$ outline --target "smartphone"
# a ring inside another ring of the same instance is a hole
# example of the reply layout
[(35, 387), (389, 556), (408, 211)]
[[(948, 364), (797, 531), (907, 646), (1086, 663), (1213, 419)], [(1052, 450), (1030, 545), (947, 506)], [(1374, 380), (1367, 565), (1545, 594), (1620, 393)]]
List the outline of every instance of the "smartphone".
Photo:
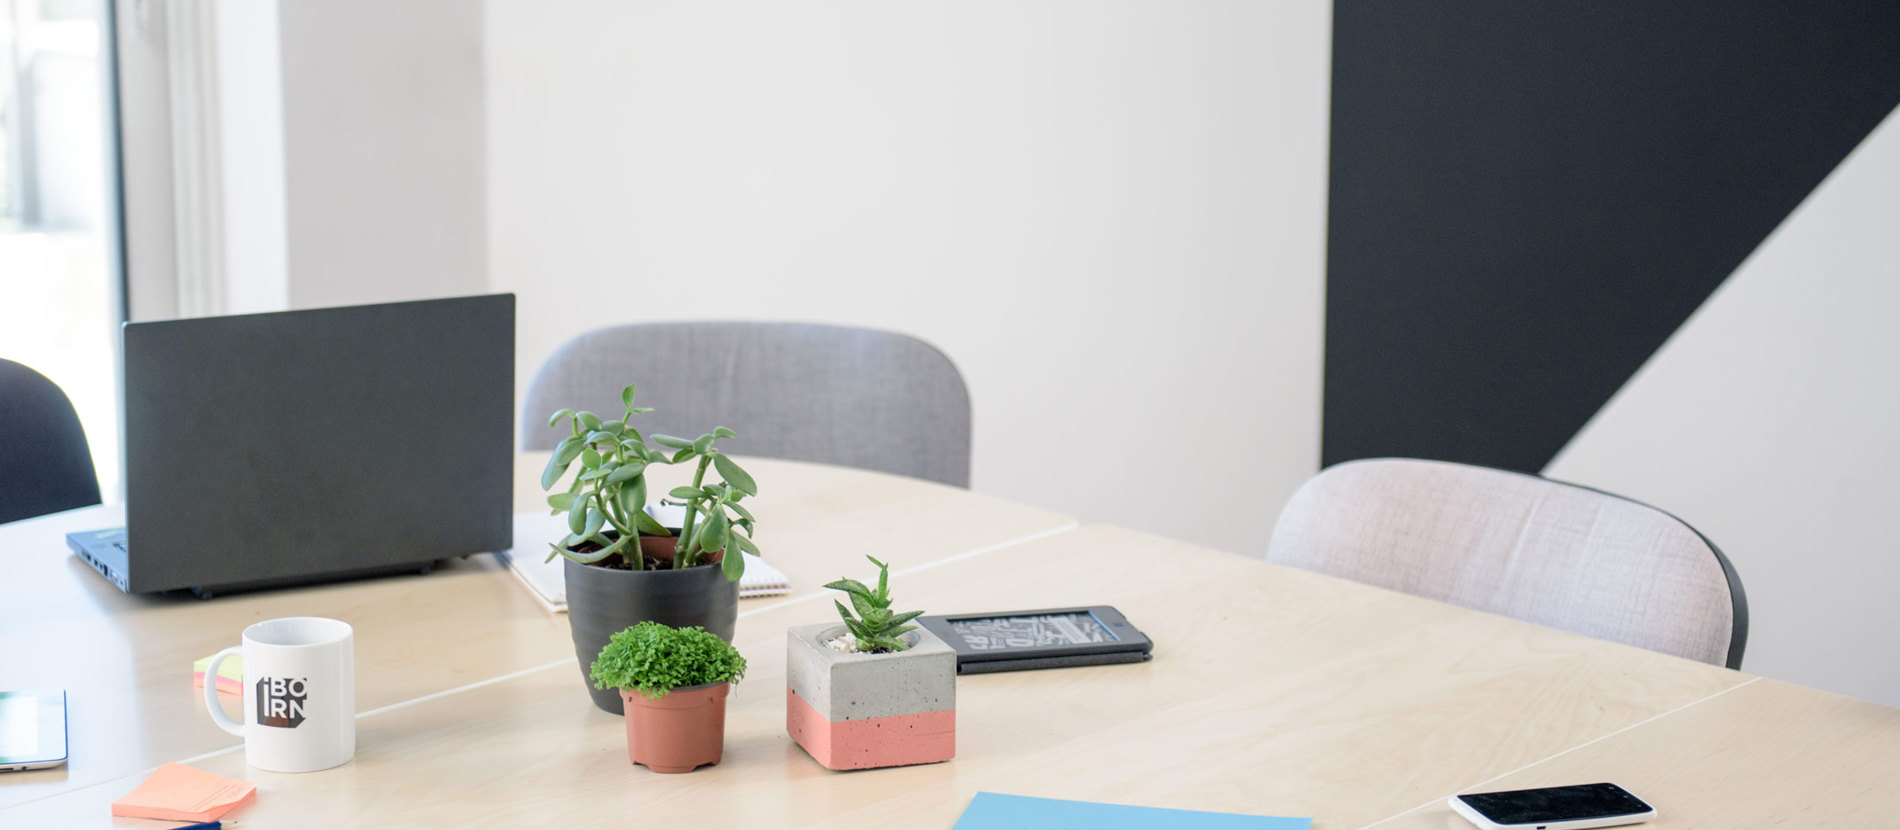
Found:
[(64, 690), (44, 690), (40, 691), (0, 691), (0, 772), (49, 768), (64, 764), (67, 759), (66, 703)]
[(1530, 828), (1534, 830), (1578, 830), (1636, 824), (1653, 818), (1658, 814), (1651, 806), (1612, 782), (1452, 796), (1447, 802), (1451, 809), (1480, 828)]

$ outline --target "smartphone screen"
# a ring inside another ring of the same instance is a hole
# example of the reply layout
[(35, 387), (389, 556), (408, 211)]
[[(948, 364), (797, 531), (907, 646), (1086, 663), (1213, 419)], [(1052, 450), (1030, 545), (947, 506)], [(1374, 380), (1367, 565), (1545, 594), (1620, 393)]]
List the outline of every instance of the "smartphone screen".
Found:
[(26, 764), (39, 765), (62, 760), (66, 757), (64, 726), (64, 693), (59, 691), (0, 691), (0, 770)]
[(1458, 798), (1491, 821), (1500, 824), (1518, 824), (1549, 821), (1559, 821), (1643, 814), (1653, 808), (1615, 784), (1598, 783), (1594, 784), (1464, 795)]

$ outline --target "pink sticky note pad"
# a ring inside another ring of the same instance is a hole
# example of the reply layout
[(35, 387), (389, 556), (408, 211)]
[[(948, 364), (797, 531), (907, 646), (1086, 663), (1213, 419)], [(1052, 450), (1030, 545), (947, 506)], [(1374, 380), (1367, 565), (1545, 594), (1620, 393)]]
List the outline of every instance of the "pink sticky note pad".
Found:
[(167, 763), (154, 772), (134, 790), (111, 805), (111, 814), (115, 816), (198, 822), (212, 821), (255, 797), (256, 784), (227, 778), (175, 763)]

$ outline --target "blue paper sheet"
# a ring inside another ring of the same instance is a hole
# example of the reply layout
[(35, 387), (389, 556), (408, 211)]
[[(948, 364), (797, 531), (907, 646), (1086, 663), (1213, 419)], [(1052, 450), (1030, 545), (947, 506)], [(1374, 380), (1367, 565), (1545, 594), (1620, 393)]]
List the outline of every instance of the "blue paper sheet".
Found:
[(1023, 827), (1041, 830), (1214, 830), (1309, 830), (1312, 819), (1248, 815), (1169, 809), (1062, 800), (979, 792), (955, 825), (953, 830), (1016, 830)]

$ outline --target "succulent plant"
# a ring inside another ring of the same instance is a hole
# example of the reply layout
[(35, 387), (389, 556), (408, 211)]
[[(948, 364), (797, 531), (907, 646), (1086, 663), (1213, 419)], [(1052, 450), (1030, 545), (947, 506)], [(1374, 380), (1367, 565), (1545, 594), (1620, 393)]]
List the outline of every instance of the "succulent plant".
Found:
[(890, 611), (891, 602), (888, 584), (888, 565), (867, 555), (870, 562), (880, 569), (877, 586), (874, 591), (856, 580), (846, 578), (826, 584), (824, 587), (845, 592), (856, 610), (857, 616), (841, 602), (834, 603), (847, 628), (855, 638), (858, 651), (876, 653), (902, 651), (908, 647), (899, 636), (918, 627), (906, 624), (925, 612), (913, 611), (894, 614)]
[[(578, 461), (579, 467), (564, 493), (551, 494), (546, 500), (555, 513), (566, 513), (570, 533), (553, 547), (548, 559), (560, 554), (583, 564), (598, 563), (620, 553), (636, 570), (645, 567), (645, 558), (639, 553), (638, 535), (669, 536), (673, 533), (645, 512), (648, 497), (646, 471), (653, 464), (679, 464), (698, 458), (692, 485), (673, 488), (666, 503), (683, 505), (685, 515), (671, 567), (684, 568), (699, 564), (706, 555), (731, 546), (756, 555), (760, 551), (750, 538), (756, 522), (741, 500), (758, 492), (754, 478), (715, 447), (717, 439), (736, 436), (725, 426), (691, 440), (655, 434), (652, 442), (673, 450), (672, 454), (648, 445), (646, 438), (631, 424), (632, 416), (653, 410), (634, 406), (635, 384), (621, 390), (625, 413), (619, 420), (604, 419), (592, 412), (563, 409), (549, 417), (550, 427), (569, 420), (573, 433), (558, 443), (541, 478), (542, 489), (552, 489)], [(720, 564), (728, 580), (738, 580), (744, 571), (744, 556), (725, 556)], [(706, 483), (708, 467), (716, 471), (722, 480)], [(591, 541), (597, 549), (583, 553), (577, 549)]]

